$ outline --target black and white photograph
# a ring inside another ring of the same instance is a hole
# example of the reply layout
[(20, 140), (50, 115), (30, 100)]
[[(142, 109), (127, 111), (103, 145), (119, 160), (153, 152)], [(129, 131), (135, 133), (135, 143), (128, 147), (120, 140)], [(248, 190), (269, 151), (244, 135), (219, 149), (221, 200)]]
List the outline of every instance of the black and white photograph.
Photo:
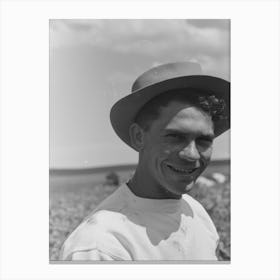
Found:
[(0, 279), (123, 280), (280, 280), (280, 244), (280, 94), (280, 2), (276, 0), (195, 0), (105, 0), (65, 0), (61, 1), (1, 0), (0, 5), (0, 220)]
[(79, 263), (88, 262), (167, 262), (176, 263), (185, 262), (212, 263), (223, 262), (230, 263), (231, 258), (230, 187), (230, 19), (49, 19), (50, 83), (50, 152), (49, 205), (49, 257), (52, 264), (58, 261)]

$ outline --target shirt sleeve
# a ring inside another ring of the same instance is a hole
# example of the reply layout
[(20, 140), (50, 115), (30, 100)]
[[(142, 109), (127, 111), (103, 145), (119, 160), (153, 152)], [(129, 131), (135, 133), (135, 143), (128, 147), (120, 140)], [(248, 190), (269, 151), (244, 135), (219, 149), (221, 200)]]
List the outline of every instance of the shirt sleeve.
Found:
[(119, 260), (110, 255), (100, 251), (96, 249), (94, 249), (89, 251), (84, 251), (74, 252), (71, 256), (71, 260), (75, 261), (76, 260), (77, 260), (82, 261), (80, 260), (87, 261), (112, 261)]
[(103, 226), (96, 223), (91, 224), (87, 222), (83, 223), (70, 234), (64, 243), (60, 251), (60, 255), (59, 259), (68, 261), (75, 260), (130, 260), (131, 256), (122, 242), (115, 234), (113, 234)]

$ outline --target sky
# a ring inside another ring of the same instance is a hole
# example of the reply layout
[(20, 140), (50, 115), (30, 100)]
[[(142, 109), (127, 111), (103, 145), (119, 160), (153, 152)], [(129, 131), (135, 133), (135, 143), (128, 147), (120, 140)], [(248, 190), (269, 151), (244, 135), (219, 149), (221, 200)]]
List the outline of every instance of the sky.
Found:
[[(134, 80), (145, 71), (152, 67), (165, 63), (177, 61), (192, 61), (200, 63), (204, 74), (219, 77), (230, 81), (230, 20), (205, 19), (179, 20), (120, 20), (116, 19), (112, 20), (63, 20), (51, 19), (50, 24), (50, 151), (50, 168), (81, 168), (111, 165), (136, 163), (139, 155), (132, 149), (121, 141), (112, 129), (109, 119), (109, 113), (112, 106), (117, 100), (129, 94)], [(228, 159), (230, 154), (229, 147), (230, 133), (227, 132), (215, 139), (213, 159)]]

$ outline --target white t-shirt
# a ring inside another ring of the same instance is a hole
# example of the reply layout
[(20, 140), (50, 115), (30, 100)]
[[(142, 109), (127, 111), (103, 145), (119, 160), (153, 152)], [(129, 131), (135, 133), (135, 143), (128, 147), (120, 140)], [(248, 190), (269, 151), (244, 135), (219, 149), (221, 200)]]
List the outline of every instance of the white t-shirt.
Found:
[(65, 242), (62, 248), (60, 258), (62, 260), (156, 260), (217, 260), (215, 253), (219, 237), (215, 227), (209, 216), (201, 204), (188, 195), (183, 195), (182, 199), (150, 199), (138, 197), (133, 194), (126, 184), (123, 184), (112, 194), (106, 199), (72, 232)]

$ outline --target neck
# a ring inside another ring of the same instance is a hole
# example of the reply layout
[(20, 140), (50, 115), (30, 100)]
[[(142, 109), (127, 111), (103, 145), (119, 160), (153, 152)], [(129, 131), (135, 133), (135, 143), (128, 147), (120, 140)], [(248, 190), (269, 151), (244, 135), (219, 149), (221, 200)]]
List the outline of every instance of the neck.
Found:
[(148, 173), (146, 169), (144, 170), (138, 165), (134, 175), (130, 181), (129, 180), (128, 186), (133, 193), (137, 196), (144, 198), (155, 199), (180, 199), (182, 195), (179, 195), (172, 193), (165, 188), (153, 179), (151, 175)]

